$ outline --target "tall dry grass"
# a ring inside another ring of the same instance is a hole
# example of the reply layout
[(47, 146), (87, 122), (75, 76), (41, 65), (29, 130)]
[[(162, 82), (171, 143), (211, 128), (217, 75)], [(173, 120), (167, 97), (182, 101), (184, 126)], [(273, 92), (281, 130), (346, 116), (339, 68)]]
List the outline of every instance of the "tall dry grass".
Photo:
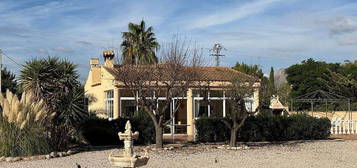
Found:
[(48, 113), (46, 110), (45, 105), (43, 101), (35, 102), (34, 97), (31, 92), (24, 92), (21, 97), (21, 101), (16, 95), (7, 90), (5, 95), (0, 94), (0, 104), (2, 108), (2, 113), (0, 116), (0, 156), (26, 156), (30, 155), (48, 153), (50, 150), (47, 139), (46, 131), (44, 127), (45, 122), (49, 120), (55, 113)]

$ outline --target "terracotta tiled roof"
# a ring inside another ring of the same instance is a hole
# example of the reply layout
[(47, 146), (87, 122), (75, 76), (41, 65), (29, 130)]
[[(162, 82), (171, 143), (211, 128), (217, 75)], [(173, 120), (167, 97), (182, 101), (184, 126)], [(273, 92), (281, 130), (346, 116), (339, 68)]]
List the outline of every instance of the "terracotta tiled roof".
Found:
[[(199, 76), (200, 80), (205, 81), (230, 81), (238, 78), (242, 79), (243, 78), (252, 80), (259, 81), (259, 79), (255, 77), (246, 74), (228, 67), (194, 67), (198, 71)], [(119, 65), (115, 65), (113, 66), (115, 67), (111, 68), (106, 67), (106, 68), (114, 77), (118, 73), (120, 73), (120, 68), (123, 67)], [(140, 67), (144, 68), (152, 65), (143, 65)], [(159, 67), (165, 68), (165, 64), (161, 64), (163, 65)], [(194, 68), (190, 67), (188, 68)]]
[(212, 81), (230, 81), (239, 78), (243, 78), (259, 80), (256, 78), (238, 71), (231, 68), (225, 67), (197, 67), (198, 71), (199, 70), (201, 78), (201, 80)]

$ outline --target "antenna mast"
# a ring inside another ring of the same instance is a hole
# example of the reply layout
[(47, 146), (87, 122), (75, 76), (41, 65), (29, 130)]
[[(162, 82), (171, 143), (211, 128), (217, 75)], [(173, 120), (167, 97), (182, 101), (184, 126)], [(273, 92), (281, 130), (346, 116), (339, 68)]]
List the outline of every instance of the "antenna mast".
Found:
[(220, 60), (219, 60), (221, 56), (226, 56), (222, 54), (220, 54), (220, 53), (222, 49), (226, 50), (223, 46), (223, 45), (218, 43), (214, 44), (213, 48), (209, 50), (214, 53), (210, 54), (210, 56), (214, 56), (215, 58), (217, 68), (219, 65), (220, 67)]

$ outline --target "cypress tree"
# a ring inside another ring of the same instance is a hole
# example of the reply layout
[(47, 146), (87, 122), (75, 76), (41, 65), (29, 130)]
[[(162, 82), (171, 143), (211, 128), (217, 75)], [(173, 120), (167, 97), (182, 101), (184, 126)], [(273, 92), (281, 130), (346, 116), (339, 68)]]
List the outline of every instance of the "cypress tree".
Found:
[(274, 70), (272, 66), (270, 71), (269, 78), (269, 82), (268, 86), (269, 85), (268, 87), (270, 95), (270, 96), (276, 94), (276, 91), (274, 79)]

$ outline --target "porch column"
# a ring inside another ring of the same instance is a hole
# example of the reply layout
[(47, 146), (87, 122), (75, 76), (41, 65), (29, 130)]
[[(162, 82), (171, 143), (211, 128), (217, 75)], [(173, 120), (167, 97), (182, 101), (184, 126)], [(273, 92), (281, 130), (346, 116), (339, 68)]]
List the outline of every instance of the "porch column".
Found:
[(114, 91), (114, 100), (113, 107), (114, 105), (113, 111), (114, 109), (113, 114), (113, 119), (115, 119), (119, 118), (119, 112), (120, 112), (119, 108), (120, 110), (119, 103), (120, 105), (119, 100), (120, 102), (119, 95), (119, 90), (118, 88), (114, 88), (113, 93)]
[(226, 102), (225, 91), (223, 91), (223, 117), (226, 117)]
[(188, 140), (191, 141), (192, 141), (194, 137), (193, 137), (195, 133), (194, 132), (194, 113), (193, 104), (192, 89), (188, 89), (187, 94), (187, 126), (188, 124), (187, 129)]

